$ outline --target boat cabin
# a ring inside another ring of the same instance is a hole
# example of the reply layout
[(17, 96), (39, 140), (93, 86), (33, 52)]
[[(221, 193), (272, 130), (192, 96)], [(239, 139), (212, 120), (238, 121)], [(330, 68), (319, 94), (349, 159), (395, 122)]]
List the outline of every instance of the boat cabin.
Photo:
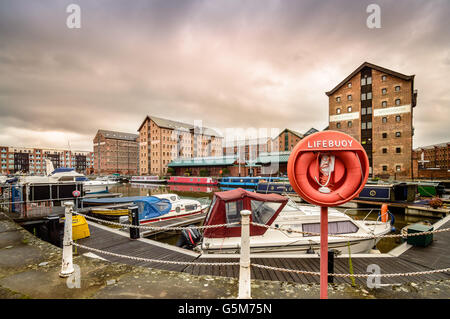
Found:
[[(251, 210), (250, 221), (270, 226), (287, 203), (289, 199), (277, 194), (260, 194), (248, 191), (238, 188), (233, 190), (215, 193), (213, 199), (210, 209), (205, 219), (204, 226), (234, 223), (242, 221), (240, 213), (243, 210)], [(241, 237), (241, 225), (226, 226), (214, 228), (206, 228), (204, 232), (204, 237), (208, 238)], [(250, 235), (253, 236), (263, 235), (267, 230), (267, 228), (250, 225)]]

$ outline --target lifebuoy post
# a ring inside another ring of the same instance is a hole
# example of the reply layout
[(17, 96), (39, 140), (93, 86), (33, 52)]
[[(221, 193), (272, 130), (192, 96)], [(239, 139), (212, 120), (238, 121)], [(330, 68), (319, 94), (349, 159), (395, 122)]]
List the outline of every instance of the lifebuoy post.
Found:
[(336, 131), (321, 131), (308, 136), (299, 142), (294, 148), (288, 160), (288, 175), (291, 186), (303, 199), (310, 203), (321, 207), (320, 246), (320, 299), (327, 299), (328, 259), (328, 207), (339, 206), (356, 197), (362, 190), (368, 178), (369, 170), (369, 163), (367, 154), (361, 144), (354, 138), (344, 133)]

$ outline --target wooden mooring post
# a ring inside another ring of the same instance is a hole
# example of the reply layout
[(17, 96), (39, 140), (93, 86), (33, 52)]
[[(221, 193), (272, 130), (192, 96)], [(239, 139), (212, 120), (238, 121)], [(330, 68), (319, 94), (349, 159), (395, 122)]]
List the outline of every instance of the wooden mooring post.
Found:
[(240, 260), (239, 287), (238, 299), (251, 299), (251, 283), (250, 260), (250, 218), (251, 212), (248, 210), (241, 210), (241, 237)]
[(74, 204), (73, 202), (64, 202), (65, 210), (64, 236), (63, 243), (63, 248), (62, 265), (60, 274), (60, 277), (68, 277), (74, 272), (73, 261), (72, 237), (72, 216)]

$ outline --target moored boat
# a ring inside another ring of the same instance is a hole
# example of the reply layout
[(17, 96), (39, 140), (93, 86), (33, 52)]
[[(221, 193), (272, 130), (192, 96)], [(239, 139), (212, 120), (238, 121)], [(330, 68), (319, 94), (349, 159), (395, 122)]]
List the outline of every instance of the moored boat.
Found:
[[(128, 207), (137, 205), (139, 210), (139, 220), (141, 224), (193, 215), (202, 213), (209, 205), (202, 205), (198, 200), (186, 199), (181, 199), (177, 194), (160, 194), (151, 196), (139, 196), (112, 198), (90, 199), (83, 199), (81, 204), (85, 207), (91, 207), (90, 212), (94, 214), (104, 216), (108, 219), (128, 215)], [(158, 215), (155, 209), (147, 205), (157, 206)], [(166, 212), (167, 204), (169, 208)]]
[[(276, 194), (260, 194), (239, 189), (215, 193), (212, 204), (205, 219), (204, 225), (209, 226), (235, 223), (239, 223), (241, 218), (240, 213), (244, 208), (251, 211), (250, 221), (267, 226), (267, 227), (250, 224), (250, 249), (252, 253), (272, 253), (272, 252), (293, 254), (318, 253), (320, 249), (320, 236), (299, 233), (292, 230), (314, 233), (320, 233), (320, 207), (303, 205), (299, 206), (289, 201), (286, 197)], [(367, 238), (348, 238), (338, 237), (332, 235), (381, 235), (389, 233), (391, 229), (390, 222), (355, 220), (333, 208), (329, 208), (329, 248), (342, 253), (348, 253), (348, 244), (352, 253), (367, 253), (375, 246), (379, 239)], [(241, 226), (237, 224), (205, 229), (196, 249), (204, 253), (239, 253), (241, 241)], [(270, 228), (272, 226), (277, 229)]]
[(130, 180), (131, 183), (160, 183), (164, 184), (167, 183), (167, 180), (163, 179), (159, 179), (159, 176), (132, 176)]
[(375, 183), (367, 182), (363, 189), (360, 193), (356, 199), (393, 202), (399, 201), (406, 202), (413, 202), (416, 200), (417, 188), (417, 183), (396, 182), (398, 183)]
[(191, 184), (198, 185), (218, 185), (218, 181), (210, 177), (190, 177), (176, 176), (172, 176), (168, 181), (169, 184), (188, 184), (193, 185)]

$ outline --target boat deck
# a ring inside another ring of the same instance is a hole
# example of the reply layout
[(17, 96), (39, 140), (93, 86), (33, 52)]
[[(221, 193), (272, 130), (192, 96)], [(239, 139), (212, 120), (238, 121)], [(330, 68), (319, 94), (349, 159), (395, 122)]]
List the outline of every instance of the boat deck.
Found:
[[(352, 256), (353, 273), (368, 274), (367, 267), (372, 264), (378, 265), (382, 273), (398, 273), (415, 272), (446, 268), (450, 266), (450, 232), (434, 233), (434, 241), (427, 247), (413, 247), (405, 243), (393, 250), (388, 254), (356, 254)], [(126, 232), (89, 222), (92, 236), (78, 241), (78, 243), (95, 248), (124, 255), (163, 260), (206, 262), (239, 262), (238, 255), (223, 256), (202, 255), (176, 247), (144, 238), (136, 240), (131, 240)], [(208, 275), (234, 277), (239, 278), (239, 266), (226, 266), (174, 265), (161, 263), (137, 261), (126, 258), (121, 258), (95, 253), (109, 261), (139, 266), (184, 272), (196, 275)], [(252, 255), (251, 263), (283, 268), (319, 272), (320, 259), (316, 255), (290, 256), (264, 256)], [(252, 279), (283, 281), (307, 284), (312, 283), (319, 283), (319, 276), (299, 274), (289, 272), (268, 270), (255, 267), (251, 267), (251, 273)], [(381, 278), (381, 284), (393, 284), (411, 282), (421, 282), (431, 280), (450, 280), (450, 273), (436, 273), (417, 276), (387, 277)], [(335, 257), (335, 273), (349, 273), (349, 260), (348, 256)], [(450, 215), (434, 227), (446, 228), (450, 227)], [(334, 283), (351, 283), (351, 278), (335, 278)], [(367, 278), (355, 278), (356, 283), (366, 285)], [(82, 253), (88, 252), (82, 249), (78, 250)]]

